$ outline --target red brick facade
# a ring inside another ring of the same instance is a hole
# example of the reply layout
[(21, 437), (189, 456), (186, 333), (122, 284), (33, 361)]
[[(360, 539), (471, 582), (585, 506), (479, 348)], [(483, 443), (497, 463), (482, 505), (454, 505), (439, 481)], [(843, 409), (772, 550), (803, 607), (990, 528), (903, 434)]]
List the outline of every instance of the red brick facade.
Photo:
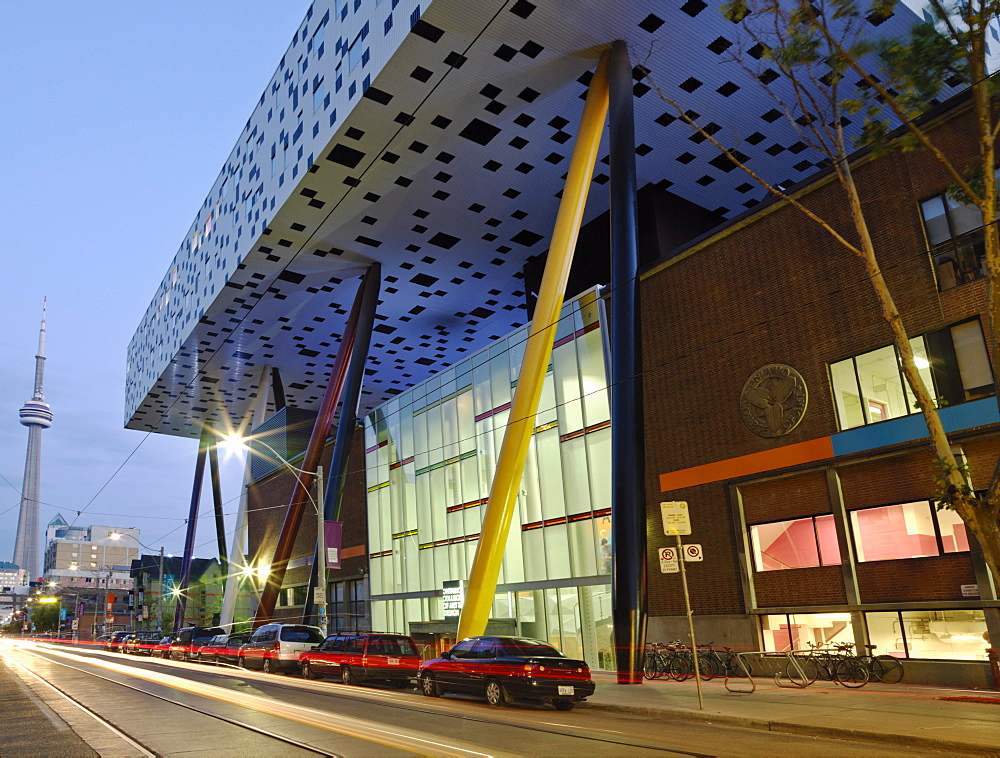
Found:
[[(797, 210), (780, 204), (765, 208), (644, 274), (641, 287), (649, 559), (649, 610), (651, 617), (683, 614), (679, 577), (658, 572), (657, 549), (674, 541), (663, 536), (658, 506), (661, 500), (687, 500), (691, 507), (693, 534), (683, 541), (703, 543), (706, 562), (688, 565), (692, 604), (695, 614), (740, 614), (752, 604), (744, 591), (739, 556), (744, 547), (738, 517), (740, 504), (747, 525), (828, 513), (839, 494), (828, 490), (827, 470), (836, 468), (846, 510), (933, 498), (937, 466), (926, 441), (798, 466), (796, 471), (762, 471), (758, 476), (728, 479), (661, 493), (658, 475), (827, 437), (839, 432), (828, 365), (892, 343), (863, 263)], [(854, 171), (883, 271), (901, 312), (907, 332), (914, 336), (980, 315), (985, 326), (985, 282), (981, 280), (939, 292), (924, 236), (919, 201), (946, 188), (951, 178), (923, 151), (857, 161)], [(968, 552), (931, 558), (861, 563), (856, 567), (861, 604), (961, 600), (960, 585), (976, 583)], [(739, 402), (743, 385), (754, 371), (770, 362), (791, 365), (802, 375), (809, 390), (808, 406), (799, 425), (784, 437), (766, 438), (753, 433), (740, 419)], [(844, 570), (838, 565), (753, 573), (757, 609), (847, 605)], [(819, 182), (798, 198), (850, 240), (856, 236), (838, 183)], [(966, 449), (977, 487), (984, 487), (1000, 453), (997, 429), (983, 428), (953, 438)], [(962, 114), (933, 128), (937, 140), (960, 167), (972, 160), (976, 139)], [(738, 486), (740, 503), (731, 502), (730, 485)]]

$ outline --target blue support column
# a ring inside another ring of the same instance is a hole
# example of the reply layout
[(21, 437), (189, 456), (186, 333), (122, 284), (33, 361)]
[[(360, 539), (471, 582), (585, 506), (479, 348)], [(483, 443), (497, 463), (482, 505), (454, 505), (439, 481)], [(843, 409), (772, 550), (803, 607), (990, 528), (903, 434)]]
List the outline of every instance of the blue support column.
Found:
[[(344, 391), (324, 496), (324, 520), (339, 520), (343, 493), (357, 419), (357, 410), (377, 307), (381, 281), (381, 265), (376, 261), (370, 266), (365, 279), (354, 350), (346, 377)], [(315, 552), (305, 607), (303, 611), (303, 624), (316, 615), (313, 600), (313, 588), (320, 585), (318, 571), (325, 566), (325, 560)]]
[(190, 579), (192, 556), (205, 469), (205, 461), (208, 450), (214, 443), (215, 437), (209, 425), (205, 425), (202, 430), (197, 457), (188, 518), (179, 589), (179, 593), (175, 607), (173, 630), (175, 634), (183, 625), (186, 607), (187, 590)]
[(609, 127), (611, 254), (611, 412), (612, 462), (613, 618), (618, 684), (637, 684), (642, 682), (641, 660), (647, 622), (645, 497), (644, 492), (644, 451), (638, 287), (637, 214), (632, 71), (626, 43), (620, 40), (613, 43), (609, 61)]

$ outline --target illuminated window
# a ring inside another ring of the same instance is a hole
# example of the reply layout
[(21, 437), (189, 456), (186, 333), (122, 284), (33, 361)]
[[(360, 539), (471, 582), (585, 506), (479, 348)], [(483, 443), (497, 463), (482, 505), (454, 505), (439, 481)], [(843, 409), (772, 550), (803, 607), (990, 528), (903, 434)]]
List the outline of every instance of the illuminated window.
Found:
[(921, 202), (920, 207), (928, 245), (931, 251), (939, 289), (943, 291), (985, 276), (985, 248), (982, 229), (982, 215), (975, 206), (960, 204), (943, 193)]
[(980, 609), (964, 609), (960, 610), (930, 610), (865, 613), (871, 643), (876, 645), (875, 654), (886, 654), (901, 658), (918, 658), (956, 660), (988, 660), (986, 650), (989, 646), (984, 610)]
[(854, 643), (854, 637), (850, 613), (818, 613), (816, 614), (788, 614), (766, 615), (761, 618), (764, 650), (768, 652), (783, 652), (791, 650), (807, 650), (811, 644), (825, 646), (837, 643)]
[(865, 562), (939, 556), (944, 553), (969, 551), (968, 539), (963, 522), (953, 511), (935, 511), (928, 500), (852, 511), (850, 517), (858, 562)]
[(817, 516), (750, 526), (750, 530), (755, 569), (759, 572), (831, 565), (839, 565), (841, 560), (833, 515)]
[[(919, 373), (932, 396), (942, 399), (944, 405), (954, 405), (995, 394), (994, 383), (980, 321), (975, 319), (909, 339)], [(830, 365), (831, 382), (840, 428), (846, 429), (918, 413), (915, 397), (903, 378), (898, 355), (894, 346), (890, 345)]]

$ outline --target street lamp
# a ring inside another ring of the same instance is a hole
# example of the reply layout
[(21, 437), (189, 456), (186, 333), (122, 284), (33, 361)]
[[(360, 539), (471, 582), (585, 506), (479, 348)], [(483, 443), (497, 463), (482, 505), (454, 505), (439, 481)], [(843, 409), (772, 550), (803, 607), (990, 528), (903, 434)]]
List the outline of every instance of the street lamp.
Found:
[[(164, 590), (163, 586), (164, 568), (164, 546), (158, 547), (159, 557), (159, 589), (157, 595), (157, 630), (161, 629), (163, 610), (163, 600)], [(124, 534), (113, 530), (108, 536), (113, 540), (118, 541), (123, 537), (127, 537), (133, 540), (141, 547), (154, 552), (158, 549), (147, 545), (140, 540), (133, 534)], [(142, 599), (136, 594), (136, 603), (142, 607)]]
[[(314, 508), (317, 516), (317, 553), (320, 562), (317, 568), (318, 587), (322, 596), (322, 602), (318, 604), (319, 625), (326, 635), (327, 629), (327, 579), (323, 469), (321, 465), (316, 467), (315, 478), (317, 497), (314, 499), (299, 475), (312, 475), (312, 473), (292, 465), (284, 456), (263, 440), (254, 438), (253, 442), (266, 448), (280, 464), (289, 470), (302, 487)], [(231, 450), (245, 450), (252, 454), (253, 450), (241, 436), (234, 434), (225, 436), (220, 444)], [(265, 580), (270, 572), (270, 566), (259, 566), (256, 573)], [(247, 566), (243, 570), (244, 574), (251, 567)]]

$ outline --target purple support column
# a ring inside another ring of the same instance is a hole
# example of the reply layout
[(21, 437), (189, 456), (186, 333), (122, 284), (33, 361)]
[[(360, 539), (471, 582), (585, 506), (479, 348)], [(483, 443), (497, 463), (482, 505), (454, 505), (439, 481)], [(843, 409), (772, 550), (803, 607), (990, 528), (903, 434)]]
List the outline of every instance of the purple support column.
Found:
[(192, 556), (204, 476), (205, 460), (208, 449), (214, 444), (215, 437), (209, 425), (203, 427), (200, 439), (189, 511), (183, 556), (178, 598), (176, 603), (173, 630), (175, 634), (183, 625), (186, 607), (186, 594), (190, 578)]

